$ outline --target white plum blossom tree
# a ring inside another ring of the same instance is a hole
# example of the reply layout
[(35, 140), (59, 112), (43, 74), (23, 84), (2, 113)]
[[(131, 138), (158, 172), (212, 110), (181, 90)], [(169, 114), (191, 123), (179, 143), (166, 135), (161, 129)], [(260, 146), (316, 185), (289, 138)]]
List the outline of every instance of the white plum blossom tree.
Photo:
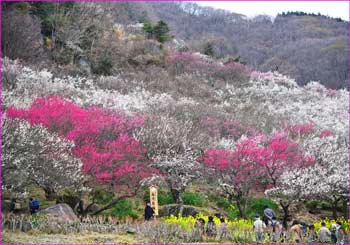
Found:
[(2, 125), (3, 135), (2, 147), (3, 153), (2, 159), (3, 181), (3, 188), (12, 191), (20, 193), (25, 191), (26, 187), (30, 184), (35, 184), (43, 189), (47, 198), (52, 200), (60, 188), (69, 187), (73, 188), (77, 190), (81, 187), (84, 181), (84, 177), (81, 171), (81, 161), (72, 155), (71, 150), (74, 145), (70, 142), (59, 137), (58, 135), (48, 132), (44, 126), (32, 125), (25, 121), (17, 119), (8, 119), (4, 116)]
[(179, 206), (180, 214), (183, 210), (183, 205), (182, 194), (190, 183), (201, 176), (201, 167), (197, 160), (200, 155), (200, 152), (206, 139), (205, 135), (201, 134), (196, 124), (191, 120), (187, 119), (180, 121), (169, 115), (163, 115), (155, 116), (148, 119), (144, 128), (138, 132), (137, 136), (145, 146), (147, 146), (149, 156), (153, 161), (153, 166), (158, 169), (163, 179), (168, 186), (172, 194), (174, 199)]
[(266, 194), (273, 197), (282, 197), (291, 199), (295, 198), (300, 200), (303, 199), (305, 200), (310, 198), (329, 202), (331, 204), (334, 218), (337, 218), (337, 205), (342, 200), (346, 202), (349, 198), (348, 188), (349, 188), (348, 168), (348, 143), (347, 139), (335, 135), (331, 135), (326, 137), (311, 136), (303, 140), (303, 145), (306, 150), (315, 156), (316, 164), (306, 168), (287, 171), (281, 176), (279, 185), (275, 188), (266, 191)]
[(245, 121), (256, 126), (263, 131), (267, 130), (272, 131), (277, 130), (287, 124), (300, 124), (313, 122), (316, 129), (320, 130), (327, 129), (344, 137), (349, 133), (348, 125), (349, 113), (348, 92), (345, 90), (331, 90), (316, 82), (311, 82), (304, 87), (298, 86), (294, 80), (286, 76), (276, 73), (269, 72), (267, 73), (253, 72), (252, 77), (247, 86), (241, 87), (236, 87), (232, 85), (228, 85), (225, 90), (218, 91), (217, 95), (221, 100), (221, 107), (239, 117), (241, 121), (247, 118)]

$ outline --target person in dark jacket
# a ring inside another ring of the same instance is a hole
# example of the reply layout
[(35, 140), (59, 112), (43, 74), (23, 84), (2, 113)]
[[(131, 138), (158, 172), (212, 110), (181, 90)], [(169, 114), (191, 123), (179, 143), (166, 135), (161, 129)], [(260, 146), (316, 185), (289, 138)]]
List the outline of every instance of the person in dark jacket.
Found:
[(11, 213), (15, 213), (16, 207), (15, 208), (16, 203), (16, 199), (14, 198), (12, 198), (10, 204), (10, 211)]
[(31, 197), (29, 199), (29, 206), (30, 212), (32, 215), (38, 212), (40, 205), (40, 203), (38, 199), (35, 199)]
[(144, 211), (144, 216), (146, 221), (148, 221), (152, 219), (153, 219), (154, 215), (154, 211), (152, 207), (151, 208), (150, 203), (147, 203), (147, 204)]
[(208, 218), (208, 222), (206, 226), (206, 233), (208, 237), (215, 237), (216, 235), (216, 224), (215, 224), (212, 216), (209, 216)]

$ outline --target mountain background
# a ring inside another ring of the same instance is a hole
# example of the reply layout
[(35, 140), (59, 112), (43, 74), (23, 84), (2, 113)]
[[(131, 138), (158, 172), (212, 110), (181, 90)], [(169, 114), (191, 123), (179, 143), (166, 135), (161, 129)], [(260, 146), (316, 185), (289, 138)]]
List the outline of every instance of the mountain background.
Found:
[(202, 7), (194, 3), (183, 3), (128, 3), (118, 4), (118, 13), (116, 17), (118, 22), (131, 23), (147, 20), (156, 21), (161, 19), (166, 21), (175, 36), (184, 40), (192, 48), (201, 52), (208, 43), (214, 45), (216, 57), (223, 57), (229, 55), (239, 57), (248, 64), (261, 71), (276, 70), (284, 74), (289, 75), (297, 80), (298, 84), (303, 85), (311, 80), (318, 81), (331, 88), (340, 88), (346, 86), (348, 68), (347, 59), (349, 50), (347, 46), (347, 36), (348, 22), (316, 14), (307, 14), (302, 12), (282, 13), (272, 20), (272, 16), (260, 15), (250, 19), (243, 15), (209, 7)]
[[(277, 71), (283, 74), (288, 75), (295, 79), (299, 85), (304, 85), (310, 81), (317, 81), (330, 88), (336, 89), (346, 87), (346, 83), (348, 71), (348, 64), (347, 60), (349, 49), (347, 45), (348, 22), (318, 14), (307, 14), (302, 12), (282, 13), (275, 17), (263, 15), (250, 19), (243, 15), (209, 7), (202, 7), (194, 3), (177, 2), (169, 3), (147, 3), (143, 2), (131, 3), (105, 3), (99, 5), (101, 9), (100, 13), (108, 13), (103, 18), (109, 18), (109, 22), (127, 25), (148, 21), (153, 22), (164, 20), (170, 28), (172, 34), (176, 40), (183, 40), (187, 49), (206, 53), (209, 46), (211, 56), (221, 59), (231, 57), (260, 71)], [(59, 21), (43, 20), (45, 13), (40, 7), (43, 3), (29, 3), (29, 14), (41, 18), (41, 33), (45, 36), (50, 36), (50, 26), (59, 25)], [(16, 3), (3, 3), (3, 11), (7, 12), (12, 11)], [(3, 19), (3, 37), (10, 36), (4, 32), (7, 25), (6, 15)], [(17, 57), (7, 53), (3, 43), (3, 54), (13, 58)], [(28, 6), (22, 8), (28, 10)], [(84, 48), (79, 44), (79, 48)]]

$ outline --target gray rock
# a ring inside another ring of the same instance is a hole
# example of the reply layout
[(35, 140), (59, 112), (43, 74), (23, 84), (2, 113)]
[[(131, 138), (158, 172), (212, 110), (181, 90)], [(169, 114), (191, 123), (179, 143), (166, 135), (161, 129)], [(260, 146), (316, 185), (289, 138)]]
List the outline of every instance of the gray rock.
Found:
[(131, 227), (127, 227), (126, 232), (129, 234), (135, 234), (136, 233), (136, 229)]
[(70, 206), (64, 203), (62, 203), (50, 207), (40, 211), (39, 213), (46, 213), (48, 218), (48, 221), (51, 222), (56, 222), (63, 223), (68, 222), (79, 221), (77, 217)]
[(78, 60), (78, 64), (80, 69), (86, 73), (86, 74), (91, 75), (91, 66), (90, 62), (86, 59), (82, 57), (81, 56)]
[(21, 228), (22, 232), (27, 232), (33, 229), (32, 224), (31, 222), (27, 221), (23, 221), (22, 226)]
[[(177, 215), (179, 212), (179, 206), (176, 204), (171, 204), (169, 205), (165, 205), (161, 207), (159, 211), (159, 215), (160, 217), (173, 215)], [(183, 212), (182, 216), (194, 216), (198, 214), (199, 212), (193, 207), (184, 205)]]

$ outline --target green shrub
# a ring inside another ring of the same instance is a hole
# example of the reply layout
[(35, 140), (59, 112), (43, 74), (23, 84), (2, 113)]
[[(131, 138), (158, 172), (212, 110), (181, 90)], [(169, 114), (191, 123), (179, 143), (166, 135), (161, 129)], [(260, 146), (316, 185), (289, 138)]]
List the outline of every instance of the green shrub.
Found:
[(97, 204), (107, 204), (112, 201), (112, 200), (114, 196), (112, 193), (108, 192), (104, 189), (101, 187), (96, 187), (90, 194)]
[(215, 205), (219, 207), (220, 208), (224, 208), (222, 209), (228, 210), (231, 205), (229, 201), (228, 202), (227, 198), (220, 196), (214, 196), (216, 197), (212, 197), (211, 200), (217, 204)]
[(130, 200), (126, 199), (123, 199), (114, 205), (111, 211), (111, 215), (113, 216), (122, 217), (130, 217), (137, 218), (138, 216), (136, 212), (133, 204)]
[(156, 23), (158, 24), (152, 25), (151, 23), (147, 22), (144, 23), (143, 30), (147, 33), (148, 37), (148, 38), (152, 38), (157, 40), (158, 41), (163, 44), (166, 41), (170, 38), (168, 34), (167, 34), (170, 30), (167, 24), (167, 23), (162, 20), (161, 20)]
[(48, 216), (46, 212), (41, 212), (34, 215), (30, 216), (30, 220), (32, 224), (33, 228), (37, 228), (44, 223), (46, 223), (48, 219)]
[(100, 58), (99, 58), (96, 64), (94, 65), (93, 66), (93, 73), (100, 75), (110, 75), (112, 74), (113, 64), (112, 59), (108, 56), (104, 56)]
[(230, 220), (234, 220), (240, 217), (238, 207), (237, 209), (236, 205), (229, 205), (229, 206), (226, 210), (228, 211), (228, 215)]
[(253, 218), (255, 215), (257, 213), (261, 215), (263, 215), (264, 207), (267, 206), (272, 209), (276, 211), (278, 209), (278, 205), (270, 199), (268, 198), (251, 198), (249, 201), (250, 205), (248, 207), (247, 211), (247, 215), (249, 218)]
[(309, 201), (306, 203), (306, 207), (310, 210), (314, 210), (317, 209), (318, 205), (319, 205), (319, 201), (315, 200), (311, 200), (313, 201)]
[(201, 207), (203, 206), (203, 198), (201, 194), (200, 193), (188, 192), (184, 192), (182, 196), (184, 204), (187, 205), (189, 205)]
[(321, 202), (320, 206), (321, 204), (321, 209), (324, 210), (331, 210), (331, 205), (329, 203), (325, 202)]
[(165, 205), (174, 203), (174, 200), (172, 195), (170, 194), (172, 193), (160, 193), (162, 194), (158, 195), (158, 201), (159, 205)]
[[(257, 213), (261, 215), (263, 215), (264, 207), (267, 206), (271, 208), (276, 211), (278, 209), (278, 205), (270, 199), (266, 198), (251, 198), (246, 200), (247, 202), (246, 214), (248, 218), (254, 218), (254, 217)], [(228, 212), (229, 218), (232, 219), (240, 218), (240, 216), (238, 208), (236, 204), (234, 203), (230, 203), (227, 198), (221, 197), (222, 196), (218, 196), (213, 198), (213, 200), (219, 208), (221, 208)]]

